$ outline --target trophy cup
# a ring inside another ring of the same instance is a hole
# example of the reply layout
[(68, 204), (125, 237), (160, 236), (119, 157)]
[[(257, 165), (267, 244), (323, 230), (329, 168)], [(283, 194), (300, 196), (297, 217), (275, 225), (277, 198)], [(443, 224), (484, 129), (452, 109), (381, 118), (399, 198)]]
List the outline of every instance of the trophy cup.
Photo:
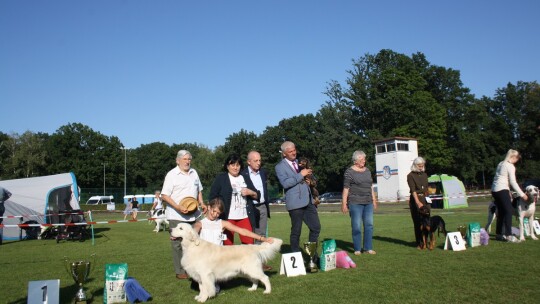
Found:
[(304, 249), (307, 254), (308, 254), (309, 258), (308, 266), (306, 268), (307, 272), (314, 273), (318, 271), (316, 264), (314, 261), (316, 255), (318, 244), (317, 242), (307, 242), (305, 243), (304, 244)]
[[(75, 296), (74, 303), (79, 304), (87, 304), (87, 298), (84, 292), (83, 288), (83, 284), (88, 278), (90, 272), (92, 268), (92, 263), (88, 261), (83, 261), (69, 262), (67, 257), (64, 257), (65, 261), (65, 267), (68, 272), (72, 277), (79, 288)], [(91, 256), (94, 257), (94, 266), (95, 264), (95, 253)]]
[(467, 239), (466, 238), (466, 227), (463, 225), (459, 225), (461, 226), (458, 226), (457, 230), (459, 231), (462, 236), (463, 240)]

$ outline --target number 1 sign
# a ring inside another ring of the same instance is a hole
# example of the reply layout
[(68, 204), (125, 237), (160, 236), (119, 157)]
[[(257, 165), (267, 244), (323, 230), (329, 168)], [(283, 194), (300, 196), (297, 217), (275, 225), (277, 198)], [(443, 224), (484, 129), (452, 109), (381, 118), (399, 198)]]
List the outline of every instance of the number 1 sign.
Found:
[(59, 304), (59, 281), (61, 281), (57, 279), (54, 280), (30, 281), (28, 287), (28, 304)]

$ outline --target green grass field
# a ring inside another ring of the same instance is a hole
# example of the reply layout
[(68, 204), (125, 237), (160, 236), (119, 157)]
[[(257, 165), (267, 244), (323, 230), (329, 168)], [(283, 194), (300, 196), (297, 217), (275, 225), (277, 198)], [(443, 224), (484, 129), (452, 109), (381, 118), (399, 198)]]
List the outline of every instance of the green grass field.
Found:
[[(251, 284), (245, 279), (235, 279), (222, 285), (222, 292), (209, 303), (332, 303), (508, 303), (532, 303), (539, 299), (540, 241), (529, 240), (518, 244), (503, 243), (490, 240), (489, 245), (456, 252), (443, 250), (443, 236), (439, 237), (437, 249), (420, 251), (413, 246), (412, 222), (406, 203), (381, 205), (375, 214), (374, 248), (377, 255), (352, 256), (352, 248), (349, 217), (337, 212), (338, 205), (320, 207), (322, 230), (320, 239), (335, 238), (338, 249), (346, 250), (357, 264), (357, 269), (340, 269), (290, 278), (279, 274), (281, 256), (277, 256), (270, 264), (274, 269), (268, 272), (272, 285), (272, 294), (264, 295), (261, 287), (255, 292), (246, 291)], [(191, 289), (189, 281), (180, 281), (174, 277), (168, 233), (152, 233), (153, 226), (144, 221), (132, 223), (102, 224), (94, 226), (95, 239), (82, 242), (43, 240), (7, 242), (0, 246), (0, 303), (26, 303), (28, 281), (60, 279), (61, 303), (70, 303), (77, 289), (64, 267), (64, 256), (73, 261), (90, 259), (91, 254), (96, 253), (96, 263), (84, 288), (92, 303), (103, 303), (104, 267), (107, 263), (128, 263), (130, 276), (135, 277), (153, 297), (151, 303), (196, 303), (193, 297), (198, 293)], [(486, 220), (487, 202), (471, 202), (469, 208), (450, 210), (434, 210), (433, 214), (442, 215), (449, 231), (456, 231), (458, 226), (477, 221), (483, 226)], [(287, 250), (290, 226), (289, 218), (283, 206), (273, 206), (269, 234), (284, 239), (282, 250)], [(122, 213), (93, 212), (93, 220), (99, 221), (124, 219)], [(302, 242), (307, 240), (307, 230), (303, 230)]]

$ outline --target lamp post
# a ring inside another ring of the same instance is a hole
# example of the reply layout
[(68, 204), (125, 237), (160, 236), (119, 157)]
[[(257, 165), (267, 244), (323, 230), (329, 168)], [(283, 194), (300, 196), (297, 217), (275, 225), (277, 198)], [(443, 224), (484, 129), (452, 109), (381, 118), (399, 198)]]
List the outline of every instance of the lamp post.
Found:
[(122, 147), (120, 149), (124, 150), (124, 198), (127, 194), (127, 150), (130, 148)]
[(127, 180), (127, 149), (125, 148), (123, 148), (125, 153), (123, 154), (125, 154), (124, 169), (124, 197), (126, 196)]
[(103, 166), (103, 193), (104, 197), (106, 194), (106, 176), (105, 172), (106, 174), (105, 167), (106, 163), (104, 161)]

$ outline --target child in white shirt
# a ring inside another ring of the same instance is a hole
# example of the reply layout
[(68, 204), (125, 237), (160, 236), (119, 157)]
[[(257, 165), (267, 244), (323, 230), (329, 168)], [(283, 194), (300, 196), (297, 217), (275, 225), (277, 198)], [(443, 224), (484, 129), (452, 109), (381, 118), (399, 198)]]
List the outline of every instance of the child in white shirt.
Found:
[[(273, 243), (273, 238), (268, 238), (256, 234), (246, 229), (236, 226), (225, 220), (219, 219), (220, 214), (224, 211), (224, 206), (223, 201), (219, 198), (215, 198), (208, 202), (204, 219), (195, 223), (193, 227), (200, 235), (200, 238), (206, 241), (222, 246), (226, 236), (223, 232), (224, 229), (237, 233), (241, 235), (253, 238), (263, 242)], [(216, 295), (220, 290), (220, 286), (216, 281), (215, 285), (216, 289)], [(248, 245), (251, 246), (259, 246), (257, 245)]]

